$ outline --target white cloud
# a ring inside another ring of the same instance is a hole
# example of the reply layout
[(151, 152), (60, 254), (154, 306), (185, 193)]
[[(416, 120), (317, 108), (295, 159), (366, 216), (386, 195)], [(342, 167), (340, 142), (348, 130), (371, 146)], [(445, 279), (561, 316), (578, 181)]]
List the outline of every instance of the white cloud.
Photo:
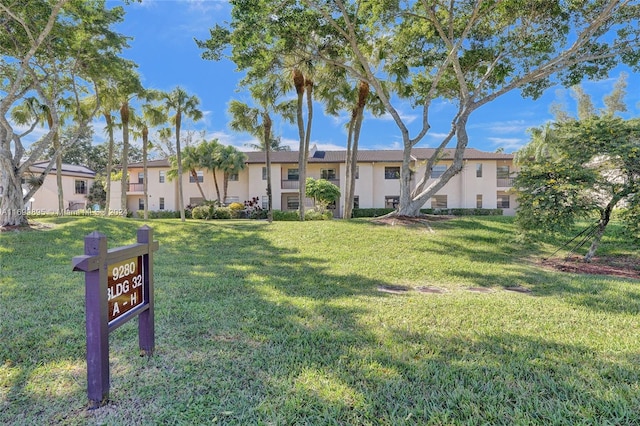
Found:
[[(400, 117), (405, 124), (410, 124), (420, 117), (418, 114), (412, 113), (406, 113), (402, 111), (398, 111)], [(379, 117), (374, 116), (369, 114), (367, 117), (368, 120), (394, 121), (392, 115), (387, 112)]]
[(491, 137), (486, 138), (497, 148), (503, 148), (507, 152), (511, 152), (515, 151), (519, 149), (527, 143), (526, 139), (518, 138), (509, 138)]
[(471, 125), (469, 128), (472, 129), (476, 128), (485, 130), (492, 133), (504, 134), (515, 133), (520, 133), (524, 132), (529, 128), (535, 126), (523, 120), (508, 120), (506, 121), (490, 122)]

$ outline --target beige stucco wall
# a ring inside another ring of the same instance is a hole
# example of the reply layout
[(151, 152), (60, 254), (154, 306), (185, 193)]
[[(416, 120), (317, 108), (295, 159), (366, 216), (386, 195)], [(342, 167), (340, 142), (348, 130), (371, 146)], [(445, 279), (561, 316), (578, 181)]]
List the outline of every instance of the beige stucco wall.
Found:
[[(497, 192), (509, 189), (497, 187), (497, 166), (501, 164), (508, 165), (513, 169), (512, 160), (467, 160), (461, 173), (455, 176), (439, 191), (437, 195), (447, 195), (447, 208), (475, 208), (477, 195), (482, 194), (482, 207), (492, 209), (497, 207)], [(359, 207), (364, 208), (385, 207), (385, 196), (400, 196), (400, 179), (385, 179), (385, 167), (400, 167), (401, 163), (386, 162), (366, 163), (359, 163), (359, 176), (356, 180), (355, 195), (359, 197)], [(264, 164), (249, 164), (239, 175), (238, 181), (229, 181), (227, 196), (236, 198), (241, 203), (254, 197), (259, 197), (261, 205), (266, 196), (266, 180), (262, 180), (262, 170)], [(166, 178), (164, 183), (159, 182), (160, 171), (168, 172), (169, 167), (149, 167), (148, 175), (149, 210), (159, 210), (160, 197), (164, 197), (164, 210), (177, 211), (177, 182)], [(276, 163), (271, 165), (273, 209), (285, 210), (287, 195), (298, 195), (297, 184), (290, 188), (283, 188), (283, 180), (286, 181), (288, 169), (296, 169), (298, 164), (284, 164)], [(307, 176), (320, 179), (322, 169), (335, 169), (342, 197), (338, 205), (338, 213), (341, 213), (345, 190), (346, 179), (344, 163), (309, 163), (307, 171)], [(202, 198), (197, 185), (189, 182), (189, 174), (185, 173), (182, 177), (185, 207), (193, 200)], [(207, 199), (213, 200), (217, 198), (212, 172), (204, 171), (204, 180), (201, 185)], [(128, 208), (134, 212), (138, 210), (139, 199), (143, 198), (142, 185), (137, 188), (133, 185), (128, 194)], [(130, 173), (130, 180), (132, 184), (138, 183), (138, 172), (142, 172), (142, 168), (131, 168)], [(510, 208), (503, 212), (508, 215), (515, 214), (516, 203), (515, 196), (510, 196)], [(218, 172), (217, 177), (221, 195), (223, 197), (223, 173)], [(482, 178), (476, 177), (476, 167), (478, 163), (482, 163)], [(424, 172), (424, 164), (416, 172), (414, 179), (419, 179)], [(120, 206), (119, 195), (115, 195), (116, 204), (112, 203), (112, 208)], [(431, 208), (431, 200), (427, 200), (423, 208)], [(439, 163), (450, 165), (450, 161)]]
[[(70, 203), (74, 203), (74, 209), (88, 207), (87, 195), (95, 179), (82, 176), (77, 176), (63, 175), (62, 180), (64, 208), (69, 209)], [(54, 213), (58, 212), (58, 192), (55, 172), (48, 174), (42, 185), (33, 196), (33, 202), (29, 202), (26, 207), (34, 211), (38, 211), (44, 213)], [(87, 194), (75, 194), (75, 180), (84, 180), (86, 183), (86, 190)]]

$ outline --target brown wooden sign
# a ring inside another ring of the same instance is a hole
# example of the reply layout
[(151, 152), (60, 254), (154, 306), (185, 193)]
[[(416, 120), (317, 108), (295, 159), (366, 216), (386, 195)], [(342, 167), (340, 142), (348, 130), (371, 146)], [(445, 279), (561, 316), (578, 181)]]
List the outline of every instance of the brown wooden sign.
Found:
[(108, 319), (109, 323), (137, 307), (143, 305), (144, 301), (144, 271), (142, 265), (142, 255), (135, 258), (131, 258), (108, 266), (108, 286), (107, 290), (108, 310)]
[(153, 353), (155, 345), (154, 293), (153, 270), (153, 252), (159, 249), (159, 243), (153, 240), (153, 233), (151, 227), (143, 226), (137, 230), (137, 243), (131, 245), (107, 249), (107, 237), (97, 231), (85, 236), (85, 254), (72, 259), (73, 270), (85, 272), (85, 295), (87, 370), (87, 392), (91, 408), (97, 408), (108, 402), (110, 383), (109, 372), (109, 333), (133, 318), (138, 316), (138, 340), (141, 353), (149, 355)]

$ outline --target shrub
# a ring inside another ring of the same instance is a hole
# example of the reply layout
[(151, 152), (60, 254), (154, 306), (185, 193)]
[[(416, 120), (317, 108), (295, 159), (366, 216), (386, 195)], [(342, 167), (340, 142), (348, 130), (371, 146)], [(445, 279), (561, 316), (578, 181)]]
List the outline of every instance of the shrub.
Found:
[(268, 214), (267, 210), (258, 209), (254, 209), (254, 210), (247, 211), (247, 216), (249, 219), (253, 219), (257, 220), (262, 219), (267, 219)]
[(227, 207), (230, 211), (232, 219), (233, 218), (240, 218), (245, 207), (243, 204), (237, 202), (233, 202)]
[(359, 208), (354, 210), (353, 208), (352, 217), (356, 218), (373, 217), (377, 217), (385, 215), (394, 211), (396, 209), (390, 208)]
[(226, 207), (221, 207), (213, 209), (213, 207), (212, 206), (213, 211), (212, 212), (211, 219), (230, 219), (234, 216), (232, 216), (232, 211), (230, 208)]
[(329, 220), (333, 219), (333, 213), (330, 211), (321, 212), (316, 210), (312, 210), (305, 212), (305, 221), (318, 220)]
[(149, 218), (152, 219), (162, 219), (175, 218), (179, 218), (180, 216), (179, 212), (175, 211), (166, 210), (162, 210), (160, 211), (149, 211)]
[(297, 210), (295, 211), (289, 211), (273, 210), (273, 220), (276, 221), (296, 221), (300, 220), (299, 212)]
[(209, 205), (200, 205), (202, 206), (197, 206), (193, 208), (191, 214), (193, 219), (207, 220), (212, 219), (214, 208), (213, 206)]
[(499, 216), (503, 215), (503, 209), (493, 209), (471, 208), (453, 208), (451, 209), (421, 209), (420, 212), (424, 214), (441, 215), (466, 216)]

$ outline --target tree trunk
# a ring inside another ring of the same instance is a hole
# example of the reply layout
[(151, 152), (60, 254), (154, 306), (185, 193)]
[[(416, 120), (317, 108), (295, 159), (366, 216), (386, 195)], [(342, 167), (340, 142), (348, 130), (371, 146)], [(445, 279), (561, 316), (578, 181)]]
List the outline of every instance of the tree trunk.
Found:
[(62, 155), (59, 137), (57, 133), (53, 135), (53, 142), (54, 150), (56, 157), (56, 181), (57, 187), (58, 209), (58, 214), (63, 216), (65, 211), (64, 198), (62, 179)]
[(353, 152), (353, 136), (354, 132), (356, 111), (353, 108), (348, 128), (346, 157), (345, 162), (345, 193), (343, 211), (343, 219), (350, 219), (352, 215), (354, 194), (352, 193), (352, 189), (349, 183), (354, 172), (351, 168)]
[(122, 166), (121, 189), (121, 212), (123, 217), (127, 217), (127, 206), (128, 176), (128, 161), (129, 139), (129, 111), (128, 102), (124, 102), (120, 110), (123, 129), (123, 142), (121, 166)]
[(450, 179), (461, 171), (463, 167), (464, 152), (468, 143), (468, 134), (466, 130), (466, 125), (471, 110), (466, 110), (459, 115), (455, 124), (457, 140), (457, 143), (451, 165), (443, 174), (418, 194), (412, 194), (411, 187), (411, 172), (410, 168), (411, 154), (411, 148), (409, 144), (405, 143), (401, 173), (400, 202), (396, 215), (401, 216), (410, 216), (415, 217), (420, 215), (420, 210), (429, 198), (433, 196), (448, 183)]
[(142, 131), (142, 141), (143, 145), (142, 149), (143, 159), (143, 186), (144, 208), (144, 219), (147, 220), (148, 218), (148, 170), (147, 166), (148, 146), (148, 129), (145, 125)]
[(229, 174), (228, 172), (224, 172), (223, 175), (223, 204), (226, 204), (227, 196), (228, 185), (229, 179)]
[(599, 221), (597, 227), (593, 240), (588, 251), (584, 257), (584, 262), (590, 262), (595, 254), (607, 226), (610, 220), (613, 208), (620, 198), (614, 197), (608, 204), (601, 212), (601, 216)]
[(3, 189), (0, 201), (0, 226), (25, 226), (28, 224), (21, 182), (21, 177), (17, 176), (13, 172), (13, 167), (12, 162), (5, 159), (1, 159), (2, 163), (0, 170), (2, 170), (0, 185)]
[(263, 116), (264, 133), (265, 145), (265, 153), (267, 180), (267, 189), (266, 187), (268, 202), (268, 206), (267, 217), (268, 223), (273, 223), (273, 206), (272, 193), (271, 170), (271, 133), (272, 121), (269, 114), (265, 113)]
[(214, 184), (216, 190), (217, 200), (220, 205), (222, 204), (221, 200), (221, 196), (218, 182), (216, 173), (216, 169), (214, 168), (213, 172)]
[(206, 197), (198, 179), (197, 171), (194, 169), (190, 169), (190, 173), (194, 180), (200, 193), (200, 194), (205, 202), (207, 201)]
[(113, 125), (110, 113), (108, 114), (104, 114), (105, 121), (107, 126), (108, 135), (109, 139), (108, 144), (108, 155), (106, 169), (106, 185), (105, 190), (106, 194), (105, 209), (104, 215), (107, 216), (109, 215), (110, 206), (111, 186), (111, 178), (113, 158), (114, 147)]
[(353, 140), (350, 153), (347, 157), (347, 177), (345, 185), (346, 192), (345, 201), (345, 205), (343, 219), (350, 219), (352, 214), (355, 191), (355, 182), (357, 166), (357, 158), (359, 138), (363, 120), (366, 104), (370, 89), (368, 83), (364, 81), (360, 81), (358, 85), (358, 98), (356, 108), (352, 116), (353, 123), (350, 127), (350, 134), (353, 129)]
[[(312, 123), (313, 119), (313, 81), (305, 78), (305, 87), (307, 106), (307, 118), (304, 149), (304, 160), (302, 164), (302, 169), (300, 172), (300, 177), (303, 184), (302, 187), (302, 192), (301, 205), (304, 210), (304, 201), (305, 201), (306, 197), (307, 162), (308, 163), (310, 144)], [(301, 220), (304, 220), (303, 210), (301, 210)]]
[(178, 171), (178, 209), (179, 207), (181, 221), (184, 222), (185, 220), (185, 213), (183, 197), (183, 185), (182, 181), (183, 175), (181, 155), (180, 139), (181, 117), (181, 111), (179, 108), (176, 112), (176, 156)]
[(299, 165), (298, 169), (299, 175), (299, 208), (300, 220), (304, 222), (304, 212), (305, 184), (306, 177), (302, 172), (303, 168), (306, 163), (307, 159), (304, 155), (305, 147), (305, 130), (302, 110), (304, 91), (304, 77), (301, 71), (297, 69), (293, 69), (293, 79), (297, 97), (297, 111), (296, 118), (299, 136)]

